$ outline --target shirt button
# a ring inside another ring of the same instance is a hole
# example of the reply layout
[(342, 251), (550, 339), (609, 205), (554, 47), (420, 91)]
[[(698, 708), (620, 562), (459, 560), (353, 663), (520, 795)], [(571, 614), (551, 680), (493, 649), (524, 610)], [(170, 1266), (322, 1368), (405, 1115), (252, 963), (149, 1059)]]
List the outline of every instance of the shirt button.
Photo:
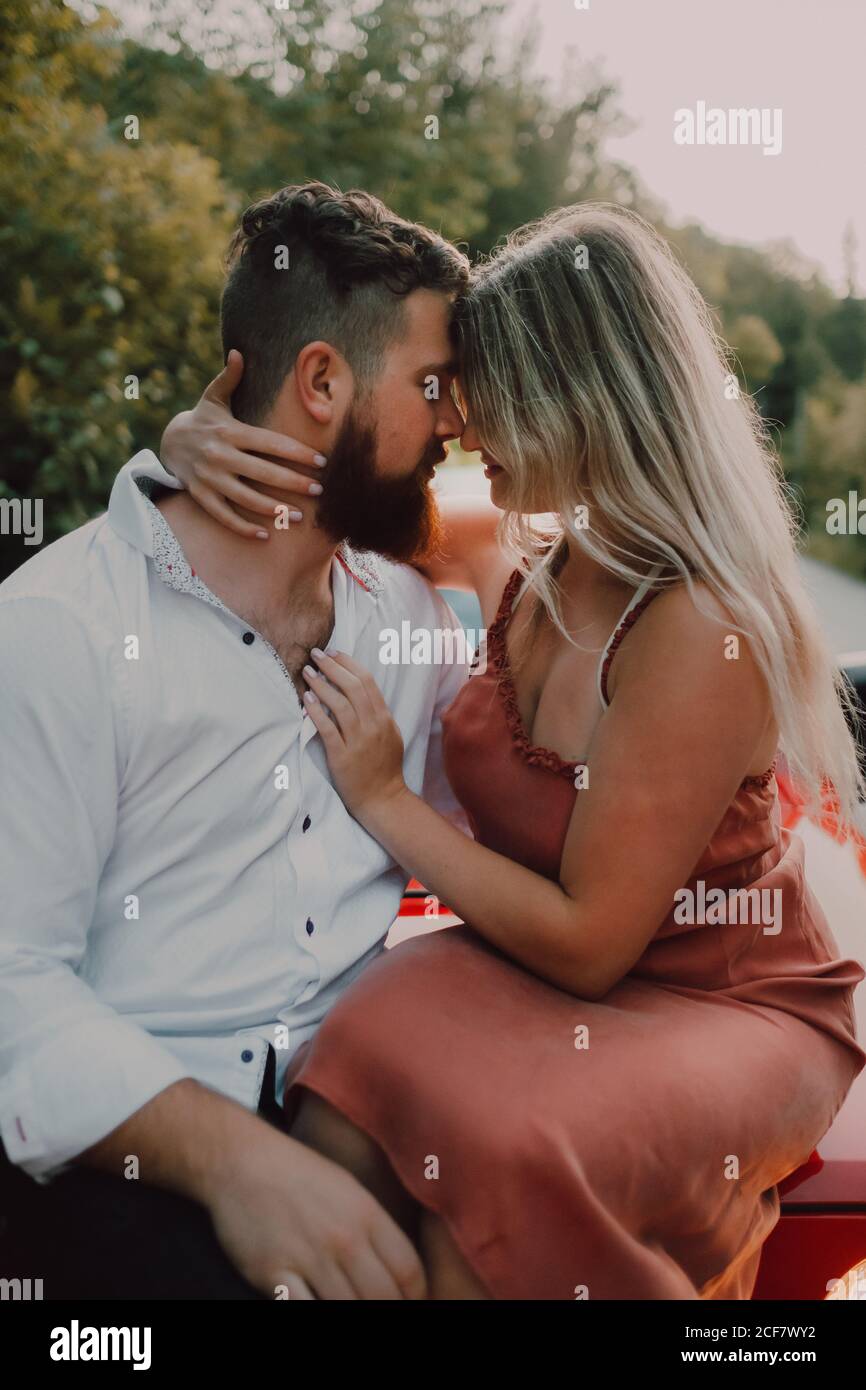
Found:
[(306, 930), (308, 935), (312, 935), (314, 931), (314, 924), (309, 917), (306, 921)]
[(253, 632), (249, 631), (245, 631), (242, 638), (243, 642), (247, 645), (251, 645), (255, 640), (255, 636)]
[(244, 1063), (248, 1063), (252, 1061), (254, 1056), (253, 1051), (249, 1049), (245, 1049), (241, 1055), (241, 1059)]
[(302, 832), (306, 832), (309, 828), (311, 824), (311, 820), (309, 815), (306, 815), (302, 825)]

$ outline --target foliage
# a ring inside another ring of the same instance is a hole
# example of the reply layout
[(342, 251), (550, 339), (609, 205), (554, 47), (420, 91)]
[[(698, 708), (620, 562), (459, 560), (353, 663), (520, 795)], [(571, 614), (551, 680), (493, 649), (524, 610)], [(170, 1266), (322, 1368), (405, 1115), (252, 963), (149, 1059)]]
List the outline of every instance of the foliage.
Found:
[[(841, 300), (785, 247), (772, 254), (719, 242), (697, 227), (669, 228), (634, 172), (605, 158), (605, 140), (623, 125), (616, 89), (589, 69), (570, 68), (562, 100), (532, 75), (532, 34), (523, 31), (508, 51), (498, 37), (504, 5), (493, 0), (365, 0), (350, 7), (333, 0), (262, 0), (238, 8), (231, 23), (185, 0), (135, 0), (147, 28), (135, 39), (112, 12), (97, 6), (81, 14), (62, 0), (5, 0), (0, 20), (0, 135), (5, 155), (0, 176), (0, 377), (2, 494), (44, 498), (47, 541), (102, 509), (119, 465), (140, 447), (156, 447), (167, 418), (192, 402), (220, 364), (218, 309), (225, 248), (240, 211), (253, 200), (287, 183), (318, 177), (343, 188), (362, 186), (480, 254), (490, 249), (508, 230), (566, 202), (593, 197), (637, 207), (666, 231), (717, 314), (721, 329), (735, 350), (744, 386), (779, 429), (784, 461), (811, 520), (822, 527), (826, 499), (855, 486), (864, 491), (866, 303), (850, 294)], [(866, 575), (866, 545), (855, 539), (831, 557)], [(4, 536), (4, 573), (33, 553)]]

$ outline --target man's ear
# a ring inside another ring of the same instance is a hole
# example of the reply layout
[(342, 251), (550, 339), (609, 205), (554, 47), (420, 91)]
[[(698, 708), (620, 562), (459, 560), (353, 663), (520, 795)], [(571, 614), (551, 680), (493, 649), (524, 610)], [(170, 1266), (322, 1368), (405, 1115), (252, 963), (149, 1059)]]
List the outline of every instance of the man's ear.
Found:
[(305, 346), (297, 356), (294, 371), (296, 388), (301, 405), (319, 425), (328, 426), (341, 417), (347, 403), (351, 398), (354, 385), (352, 373), (342, 355), (331, 345), (323, 341), (316, 341)]

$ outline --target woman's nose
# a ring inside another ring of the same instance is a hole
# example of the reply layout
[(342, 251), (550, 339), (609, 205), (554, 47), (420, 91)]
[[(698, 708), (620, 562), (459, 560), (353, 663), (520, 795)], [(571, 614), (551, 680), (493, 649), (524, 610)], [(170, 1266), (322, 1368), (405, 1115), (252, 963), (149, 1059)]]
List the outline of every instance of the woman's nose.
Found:
[(464, 430), (464, 423), (461, 413), (449, 395), (442, 403), (444, 407), (439, 422), (447, 427), (444, 432), (448, 438), (459, 438)]
[(460, 438), (461, 448), (466, 452), (473, 452), (480, 449), (480, 441), (473, 424), (468, 420), (462, 427), (462, 432)]

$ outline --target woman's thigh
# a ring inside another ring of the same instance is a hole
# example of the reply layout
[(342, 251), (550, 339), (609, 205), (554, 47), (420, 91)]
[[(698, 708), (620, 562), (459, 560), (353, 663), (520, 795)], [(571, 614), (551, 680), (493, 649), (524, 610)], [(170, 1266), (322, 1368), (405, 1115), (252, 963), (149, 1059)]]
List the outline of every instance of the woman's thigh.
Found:
[(346, 1168), (369, 1190), (417, 1245), (428, 1276), (428, 1297), (433, 1300), (486, 1300), (489, 1295), (464, 1258), (446, 1224), (437, 1214), (421, 1207), (401, 1185), (383, 1150), (367, 1135), (320, 1096), (304, 1088), (292, 1129), (292, 1136)]
[(365, 1186), (412, 1240), (417, 1240), (419, 1205), (402, 1186), (383, 1150), (374, 1140), (320, 1096), (303, 1087), (300, 1101), (290, 1127), (291, 1136), (334, 1161), (350, 1172)]

